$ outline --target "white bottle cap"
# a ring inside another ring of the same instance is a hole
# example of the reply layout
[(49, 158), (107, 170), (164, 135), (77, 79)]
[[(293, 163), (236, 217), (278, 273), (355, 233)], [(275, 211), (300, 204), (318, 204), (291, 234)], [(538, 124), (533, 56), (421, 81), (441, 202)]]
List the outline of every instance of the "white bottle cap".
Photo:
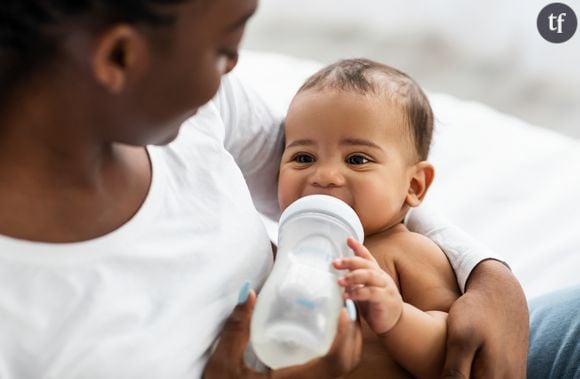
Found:
[(297, 200), (285, 209), (280, 218), (279, 225), (281, 226), (290, 218), (301, 213), (321, 213), (336, 218), (350, 226), (354, 233), (353, 237), (357, 239), (358, 242), (363, 243), (364, 239), (364, 231), (361, 223), (356, 213), (348, 204), (337, 198), (326, 195), (309, 195)]

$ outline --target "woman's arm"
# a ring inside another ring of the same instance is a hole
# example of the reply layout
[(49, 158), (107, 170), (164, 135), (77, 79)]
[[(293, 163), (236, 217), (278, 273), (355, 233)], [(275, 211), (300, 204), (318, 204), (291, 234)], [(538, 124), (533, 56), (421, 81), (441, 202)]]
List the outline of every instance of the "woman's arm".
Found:
[(449, 312), (446, 360), (444, 370), (445, 375), (452, 378), (484, 378), (488, 377), (501, 378), (524, 378), (526, 371), (529, 326), (526, 300), (522, 288), (507, 266), (499, 260), (495, 254), (456, 227), (442, 219), (434, 217), (428, 210), (417, 208), (411, 211), (406, 221), (409, 229), (428, 237), (437, 243), (446, 254), (455, 271), (461, 290), (466, 293), (454, 303)]
[(405, 220), (405, 224), (409, 230), (427, 237), (439, 246), (446, 255), (455, 273), (459, 287), (461, 292), (465, 292), (467, 280), (475, 267), (481, 262), (488, 259), (493, 259), (507, 265), (500, 256), (479, 241), (475, 239), (431, 209), (426, 207), (421, 207), (417, 208), (413, 208), (409, 211)]
[(526, 378), (529, 324), (527, 304), (522, 288), (509, 269), (503, 264), (494, 260), (487, 260), (478, 264), (469, 276), (465, 294), (456, 301), (449, 312), (448, 323), (447, 351), (444, 372), (449, 378)]

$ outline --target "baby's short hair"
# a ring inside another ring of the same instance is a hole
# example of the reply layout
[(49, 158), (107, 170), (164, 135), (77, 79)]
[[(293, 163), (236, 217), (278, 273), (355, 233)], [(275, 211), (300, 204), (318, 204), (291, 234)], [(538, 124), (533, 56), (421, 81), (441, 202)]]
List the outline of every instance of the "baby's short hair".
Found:
[(411, 135), (417, 154), (421, 160), (427, 159), (433, 132), (434, 118), (430, 104), (427, 97), (417, 83), (405, 73), (386, 65), (366, 59), (359, 58), (341, 60), (322, 69), (311, 76), (302, 86), (298, 92), (309, 90), (335, 89), (342, 91), (352, 91), (364, 95), (374, 95), (387, 96), (402, 106), (405, 114)]

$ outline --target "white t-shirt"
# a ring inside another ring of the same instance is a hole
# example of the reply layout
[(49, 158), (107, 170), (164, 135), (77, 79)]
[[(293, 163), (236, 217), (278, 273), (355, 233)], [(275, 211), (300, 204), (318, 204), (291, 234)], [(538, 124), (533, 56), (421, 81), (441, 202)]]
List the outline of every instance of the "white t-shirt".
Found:
[(257, 288), (264, 281), (272, 266), (271, 244), (239, 167), (243, 167), (248, 182), (255, 188), (256, 203), (267, 213), (276, 213), (275, 183), (280, 153), (280, 119), (273, 116), (265, 106), (242, 88), (234, 78), (224, 79), (219, 95), (183, 126), (179, 136), (170, 146), (148, 148), (153, 171), (152, 184), (144, 204), (135, 216), (122, 227), (103, 237), (79, 243), (61, 244), (34, 243), (0, 236), (0, 379), (49, 378), (150, 379), (192, 379), (200, 376), (210, 347), (221, 329), (222, 323), (235, 306), (241, 286), (247, 279)]
[[(241, 286), (248, 279), (256, 289), (263, 283), (272, 265), (270, 242), (257, 210), (272, 217), (277, 217), (276, 178), (282, 143), (280, 120), (232, 75), (224, 79), (219, 94), (193, 118), (184, 124), (178, 137), (170, 146), (148, 148), (153, 172), (151, 188), (142, 207), (129, 222), (107, 235), (84, 242), (64, 244), (37, 243), (0, 236), (0, 379), (42, 378), (139, 379), (193, 379), (201, 376), (211, 346), (220, 331), (224, 320), (235, 306)], [(472, 268), (459, 258), (453, 258), (468, 274)]]

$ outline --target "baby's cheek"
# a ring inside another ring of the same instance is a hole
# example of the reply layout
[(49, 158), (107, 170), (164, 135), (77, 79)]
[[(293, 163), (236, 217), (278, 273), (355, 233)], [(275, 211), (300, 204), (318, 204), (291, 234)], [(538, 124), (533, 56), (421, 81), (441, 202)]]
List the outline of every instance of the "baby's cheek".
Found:
[(283, 210), (287, 208), (290, 204), (299, 198), (299, 192), (300, 184), (297, 178), (292, 175), (285, 170), (281, 169), (278, 180), (278, 200), (280, 209)]
[(388, 205), (387, 199), (383, 199), (372, 196), (367, 196), (357, 201), (357, 208), (355, 210), (360, 219), (364, 229), (365, 235), (370, 235), (385, 228), (389, 223), (389, 222), (392, 217), (392, 211)]

